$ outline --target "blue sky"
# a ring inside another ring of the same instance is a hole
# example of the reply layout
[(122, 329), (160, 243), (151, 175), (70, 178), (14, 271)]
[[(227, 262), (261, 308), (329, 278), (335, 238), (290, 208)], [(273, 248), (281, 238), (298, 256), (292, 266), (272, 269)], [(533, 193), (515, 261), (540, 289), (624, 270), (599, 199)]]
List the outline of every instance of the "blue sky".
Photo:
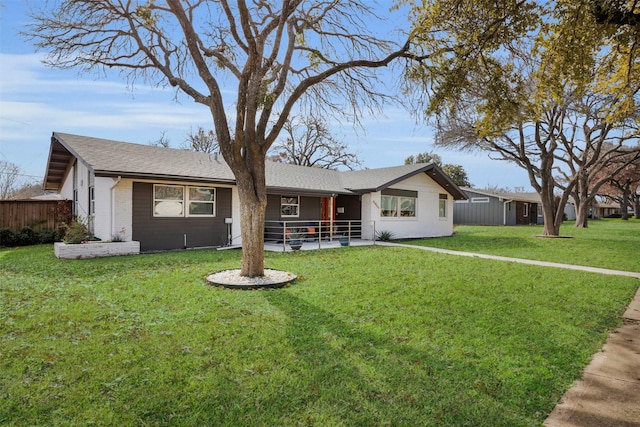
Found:
[[(146, 86), (141, 82), (130, 88), (116, 73), (108, 75), (80, 75), (74, 70), (61, 70), (45, 67), (29, 42), (17, 34), (28, 19), (24, 0), (0, 0), (0, 159), (20, 166), (25, 181), (40, 179), (44, 176), (52, 131), (146, 144), (159, 139), (164, 133), (173, 147), (178, 148), (192, 129), (213, 127), (208, 110), (183, 96), (176, 102), (173, 90)], [(431, 150), (440, 155), (444, 163), (462, 164), (474, 186), (480, 188), (496, 185), (509, 188), (522, 187), (527, 191), (531, 190), (525, 170), (509, 163), (489, 159), (488, 153), (465, 153), (432, 147), (433, 133), (429, 127), (418, 125), (408, 112), (399, 108), (387, 108), (382, 116), (362, 118), (363, 128), (356, 128), (350, 123), (332, 123), (332, 131), (335, 137), (349, 144), (351, 151), (357, 153), (366, 168), (373, 168), (400, 165), (410, 155)]]

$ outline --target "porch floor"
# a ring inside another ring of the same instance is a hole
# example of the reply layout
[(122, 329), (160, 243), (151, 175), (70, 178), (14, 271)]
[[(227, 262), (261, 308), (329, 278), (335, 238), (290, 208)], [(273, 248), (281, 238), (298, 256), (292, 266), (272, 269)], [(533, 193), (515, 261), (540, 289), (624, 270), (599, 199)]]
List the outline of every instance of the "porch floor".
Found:
[[(311, 241), (304, 241), (300, 250), (313, 250), (337, 248), (341, 247), (338, 239), (334, 239), (333, 241), (325, 240), (317, 241), (319, 240)], [(291, 252), (293, 251), (288, 244), (286, 246), (281, 243), (269, 242), (265, 242), (265, 251), (278, 252)], [(350, 240), (350, 246), (367, 246), (376, 244), (373, 240), (354, 239), (356, 238)]]

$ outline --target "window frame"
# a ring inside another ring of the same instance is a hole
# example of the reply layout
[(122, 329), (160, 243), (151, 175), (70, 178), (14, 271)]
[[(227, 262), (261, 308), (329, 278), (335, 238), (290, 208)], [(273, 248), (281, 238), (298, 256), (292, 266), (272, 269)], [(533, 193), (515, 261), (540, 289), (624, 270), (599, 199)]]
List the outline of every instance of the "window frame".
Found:
[[(398, 212), (398, 196), (392, 195), (381, 195), (380, 214), (380, 218), (395, 218), (399, 217)], [(386, 199), (395, 200), (395, 203), (385, 203), (384, 200)], [(393, 209), (382, 209), (388, 206)], [(394, 214), (385, 214), (385, 212), (391, 212)]]
[(448, 201), (448, 194), (444, 193), (439, 193), (438, 204), (438, 215), (439, 219), (447, 219), (448, 211), (447, 207)]
[(529, 203), (523, 203), (523, 217), (529, 217), (530, 208)]
[[(178, 218), (185, 217), (185, 186), (181, 185), (163, 184), (153, 184), (152, 205), (152, 209), (153, 217), (160, 218)], [(161, 202), (163, 201), (180, 202), (182, 207), (181, 213), (172, 215), (167, 214), (163, 214), (157, 213), (156, 206), (157, 208), (157, 202)], [(182, 191), (182, 199), (166, 199), (156, 198), (156, 187), (167, 187), (180, 188)]]
[[(187, 209), (184, 209), (185, 217), (216, 217), (216, 196), (217, 196), (215, 187), (201, 186), (186, 186), (186, 205)], [(191, 189), (197, 190), (201, 189), (212, 190), (212, 200), (191, 200)], [(191, 204), (193, 203), (203, 205), (212, 205), (212, 214), (197, 214), (191, 213)]]
[[(411, 194), (416, 192), (411, 192), (402, 190), (398, 190), (391, 194), (381, 194), (379, 214), (381, 218), (400, 218), (413, 219), (417, 218), (418, 202), (417, 193), (415, 196)], [(403, 202), (412, 200), (413, 211), (403, 210)], [(412, 215), (405, 215), (406, 212), (412, 212)], [(388, 203), (384, 201), (388, 199)], [(390, 209), (383, 209), (386, 207)]]
[(474, 197), (472, 198), (471, 199), (471, 203), (488, 203), (490, 202), (490, 198), (488, 197)]
[[(300, 218), (300, 195), (280, 195), (280, 214), (281, 218)], [(284, 211), (285, 206), (295, 207), (295, 214), (285, 214)], [(294, 197), (297, 201), (297, 203), (285, 203), (285, 199), (294, 199)]]

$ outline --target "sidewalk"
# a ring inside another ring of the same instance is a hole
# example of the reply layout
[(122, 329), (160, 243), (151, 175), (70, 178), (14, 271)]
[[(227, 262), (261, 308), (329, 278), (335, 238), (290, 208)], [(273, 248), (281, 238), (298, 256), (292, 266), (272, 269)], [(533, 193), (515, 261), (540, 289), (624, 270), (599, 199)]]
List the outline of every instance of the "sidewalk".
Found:
[[(544, 423), (545, 427), (640, 427), (640, 287), (622, 317), (624, 324), (612, 333), (600, 352), (595, 354), (590, 364), (585, 368), (582, 380), (577, 381), (566, 392)], [(474, 257), (550, 267), (586, 271), (596, 273), (640, 278), (640, 273), (521, 259), (409, 245), (378, 242), (376, 244), (392, 246), (399, 246), (461, 256)]]

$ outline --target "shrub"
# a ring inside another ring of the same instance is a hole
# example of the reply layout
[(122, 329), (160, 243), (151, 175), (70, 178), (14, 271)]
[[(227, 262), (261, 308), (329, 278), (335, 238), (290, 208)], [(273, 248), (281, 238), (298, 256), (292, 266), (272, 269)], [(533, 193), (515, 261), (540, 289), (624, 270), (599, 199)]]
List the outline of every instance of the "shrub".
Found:
[(16, 245), (16, 239), (17, 241), (16, 235), (11, 229), (7, 228), (1, 228), (0, 231), (0, 246), (12, 246)]
[(44, 229), (46, 230), (42, 230), (39, 234), (39, 239), (40, 243), (46, 244), (53, 243), (59, 240), (60, 240), (60, 236), (58, 232), (58, 231), (50, 229)]
[(26, 246), (35, 244), (39, 242), (39, 236), (31, 227), (25, 226), (19, 232), (16, 236), (17, 240), (16, 244), (20, 246)]
[(394, 239), (394, 235), (393, 232), (386, 230), (381, 230), (377, 232), (376, 233), (376, 240), (381, 241), (390, 241)]
[(65, 234), (62, 240), (68, 244), (79, 244), (83, 242), (88, 240), (90, 234), (86, 225), (82, 222), (81, 218), (73, 221), (70, 226), (65, 224)]

